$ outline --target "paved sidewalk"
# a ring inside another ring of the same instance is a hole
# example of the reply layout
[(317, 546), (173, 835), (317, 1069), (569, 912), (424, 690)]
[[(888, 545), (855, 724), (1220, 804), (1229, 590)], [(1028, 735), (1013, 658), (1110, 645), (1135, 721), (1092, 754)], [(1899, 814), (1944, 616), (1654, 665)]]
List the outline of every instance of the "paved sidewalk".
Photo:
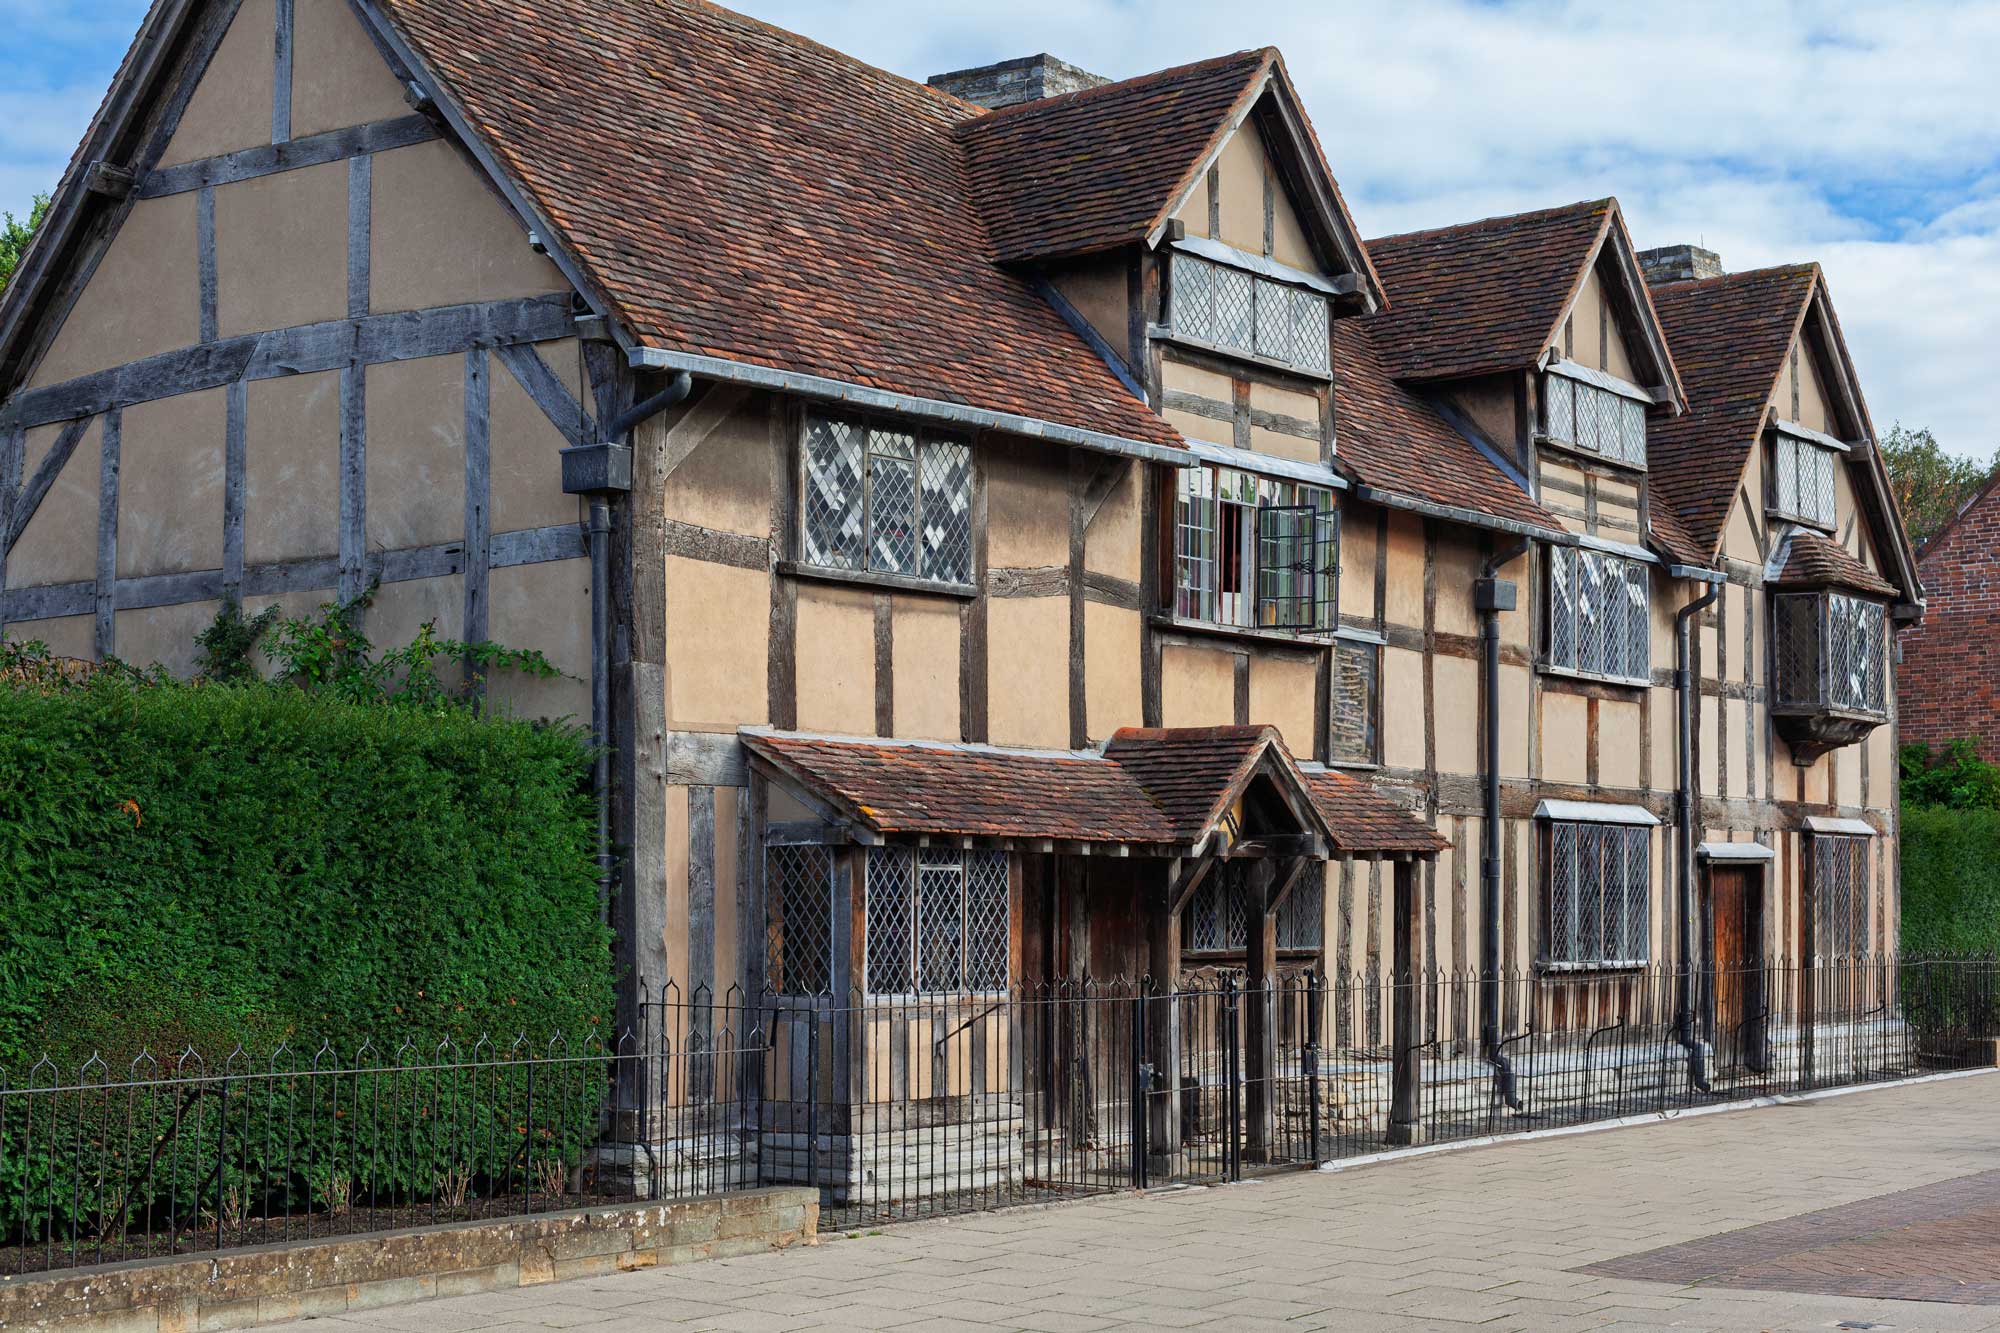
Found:
[[(350, 1327), (432, 1333), (584, 1327), (599, 1333), (678, 1327), (733, 1330), (1002, 1328), (1074, 1333), (1113, 1328), (1306, 1329), (1735, 1329), (2000, 1329), (2000, 1306), (1828, 1295), (1825, 1257), (1801, 1258), (1798, 1287), (1754, 1290), (1612, 1275), (1612, 1262), (1750, 1227), (1742, 1258), (1762, 1273), (1792, 1252), (1770, 1237), (1796, 1232), (1840, 1239), (1840, 1254), (1872, 1252), (1853, 1235), (1906, 1224), (1929, 1225), (1922, 1244), (1934, 1256), (1957, 1235), (1992, 1252), (1990, 1227), (1950, 1224), (1994, 1205), (1997, 1185), (1963, 1179), (2000, 1168), (2000, 1075), (1872, 1091), (1772, 1108), (1440, 1154), (1363, 1168), (906, 1225), (793, 1251), (394, 1308), (287, 1326), (322, 1333)], [(1885, 1204), (1880, 1198), (1942, 1183), (1938, 1219), (1925, 1223), (1925, 1205)], [(1857, 1219), (1828, 1233), (1815, 1221), (1777, 1229), (1763, 1225), (1867, 1201), (1867, 1207), (1827, 1215)], [(1738, 1243), (1717, 1239), (1688, 1253), (1730, 1254)], [(1953, 1299), (1979, 1299), (1977, 1283)]]

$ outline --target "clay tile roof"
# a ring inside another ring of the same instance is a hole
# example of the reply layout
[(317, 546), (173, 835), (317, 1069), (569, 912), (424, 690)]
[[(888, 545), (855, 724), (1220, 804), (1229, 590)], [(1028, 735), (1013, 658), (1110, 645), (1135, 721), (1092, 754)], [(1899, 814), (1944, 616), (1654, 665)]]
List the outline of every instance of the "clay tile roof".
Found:
[(1391, 302), (1378, 338), (1389, 372), (1401, 379), (1445, 379), (1528, 368), (1542, 352), (1584, 276), (1584, 266), (1616, 207), (1612, 199), (1601, 200), (1371, 240), (1366, 243)]
[(1123, 729), (1099, 752), (1026, 751), (990, 746), (827, 737), (759, 730), (740, 733), (744, 745), (784, 773), (882, 834), (1050, 839), (1097, 843), (1192, 843), (1202, 838), (1249, 770), (1268, 753), (1298, 780), (1332, 833), (1335, 849), (1343, 853), (1432, 852), (1446, 844), (1417, 819), (1355, 778), (1298, 768), (1273, 727)]
[(1809, 532), (1795, 530), (1788, 539), (1788, 553), (1778, 576), (1769, 582), (1776, 586), (1839, 587), (1885, 597), (1898, 596), (1897, 587), (1869, 569), (1833, 540)]
[(1450, 844), (1432, 828), (1361, 779), (1338, 770), (1315, 768), (1302, 770), (1313, 797), (1333, 835), (1337, 849), (1346, 852), (1401, 852), (1432, 853)]
[(1267, 49), (1241, 52), (1116, 83), (994, 111), (960, 125), (972, 188), (983, 205), (995, 258), (1002, 262), (1086, 254), (1142, 241), (1160, 221), (1230, 122), (1234, 110), (1259, 84), (1276, 53)]
[(1110, 370), (1022, 279), (996, 267), (956, 130), (979, 109), (784, 31), (696, 0), (539, 0), (534, 5), (476, 0), (382, 0), (385, 12), (449, 100), (620, 319), (646, 347), (744, 362), (1170, 446), (1180, 437), (1122, 387)]
[(1817, 265), (1791, 265), (1654, 288), (1651, 295), (1687, 390), (1689, 411), (1680, 417), (1650, 423), (1648, 445), (1650, 477), (1655, 496), (1671, 505), (1707, 560), (1716, 551), (1750, 452), (1762, 434), (1765, 412), (1818, 276)]
[(1333, 327), (1338, 463), (1364, 484), (1415, 499), (1557, 532), (1561, 522), (1535, 502), (1519, 484), (1440, 416), (1428, 403), (1392, 378), (1380, 359), (1379, 346), (1385, 316), (1338, 319)]
[(1286, 764), (1290, 764), (1277, 730), (1268, 726), (1230, 726), (1205, 728), (1121, 728), (1105, 743), (1105, 756), (1132, 774), (1173, 823), (1178, 841), (1195, 841), (1202, 837), (1221, 814), (1224, 803), (1267, 750), (1274, 747)]
[(1665, 502), (1656, 502), (1646, 506), (1652, 537), (1676, 563), (1705, 567), (1711, 564), (1710, 554), (1691, 533), (1670, 504)]

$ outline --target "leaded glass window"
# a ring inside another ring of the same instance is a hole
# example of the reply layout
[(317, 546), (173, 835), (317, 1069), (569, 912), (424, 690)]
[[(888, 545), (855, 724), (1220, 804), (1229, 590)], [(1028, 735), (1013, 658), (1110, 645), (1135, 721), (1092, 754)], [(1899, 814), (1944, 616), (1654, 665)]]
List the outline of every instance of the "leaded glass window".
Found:
[(766, 850), (766, 960), (768, 985), (778, 995), (815, 996), (831, 990), (832, 954), (833, 853), (827, 847), (783, 846)]
[(1545, 435), (1552, 441), (1634, 467), (1646, 466), (1646, 405), (1642, 401), (1554, 372), (1545, 376)]
[(1551, 667), (1642, 683), (1650, 678), (1649, 570), (1645, 563), (1583, 548), (1552, 546), (1548, 550), (1549, 623), (1547, 633), (1547, 662)]
[(1887, 712), (1887, 619), (1884, 604), (1839, 593), (1784, 593), (1772, 596), (1776, 669), (1776, 703), (1781, 707), (1813, 709), (1826, 708), (1881, 715)]
[(1836, 464), (1834, 451), (1815, 443), (1780, 433), (1775, 436), (1771, 505), (1779, 512), (1825, 530), (1832, 530), (1836, 522), (1835, 480)]
[(1330, 369), (1330, 308), (1325, 295), (1183, 253), (1176, 253), (1172, 259), (1170, 311), (1174, 333), (1194, 340), (1322, 373)]
[(817, 414), (808, 415), (803, 449), (802, 558), (804, 563), (827, 569), (875, 572), (963, 585), (972, 583), (971, 448), (963, 441), (895, 425)]
[(1553, 821), (1547, 825), (1548, 961), (1555, 967), (1639, 965), (1650, 957), (1650, 828), (1623, 824)]
[(1004, 853), (935, 848), (872, 847), (867, 854), (867, 990), (876, 994), (1003, 989), (1008, 983), (1009, 928), (1007, 859)]
[(1174, 520), (1175, 562), (1175, 614), (1185, 618), (1238, 627), (1324, 632), (1338, 627), (1338, 515), (1329, 489), (1220, 467), (1200, 466), (1180, 469)]
[(1868, 838), (1864, 836), (1813, 834), (1810, 841), (1813, 859), (1813, 953), (1822, 958), (1852, 958), (1868, 952), (1870, 940), (1869, 922)]
[[(1194, 892), (1183, 911), (1183, 947), (1190, 952), (1243, 954), (1248, 946), (1251, 912), (1249, 905), (1250, 878), (1257, 863), (1253, 861), (1228, 861), (1216, 866)], [(1286, 951), (1319, 951), (1323, 945), (1325, 890), (1323, 877), (1317, 866), (1310, 866), (1279, 907), (1275, 920), (1276, 947)]]

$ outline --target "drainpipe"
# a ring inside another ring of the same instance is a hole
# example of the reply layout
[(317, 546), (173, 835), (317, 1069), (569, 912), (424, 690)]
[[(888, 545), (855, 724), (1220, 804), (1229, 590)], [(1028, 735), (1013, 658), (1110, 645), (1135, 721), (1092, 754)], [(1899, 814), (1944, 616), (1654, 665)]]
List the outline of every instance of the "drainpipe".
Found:
[(632, 491), (632, 449), (628, 437), (634, 428), (685, 398), (693, 386), (689, 373), (680, 371), (662, 389), (601, 426), (598, 442), (564, 449), (561, 454), (563, 491), (588, 497), (586, 532), (591, 571), (591, 697), (594, 749), (592, 781), (596, 807), (595, 843), (601, 920), (609, 926), (613, 879), (611, 844), (611, 736), (610, 634), (612, 494)]
[(1483, 841), (1481, 869), (1481, 968), (1479, 986), (1482, 1057), (1493, 1067), (1495, 1092), (1515, 1111), (1523, 1110), (1511, 1064), (1504, 1052), (1500, 1035), (1501, 909), (1500, 691), (1500, 613), (1517, 607), (1516, 584), (1497, 578), (1497, 571), (1527, 552), (1531, 542), (1524, 538), (1504, 550), (1493, 553), (1483, 562), (1473, 597), (1481, 622), (1483, 686), (1485, 705), (1483, 748), (1484, 758)]
[(1677, 795), (1679, 854), (1677, 858), (1678, 895), (1677, 949), (1680, 965), (1677, 989), (1676, 1040), (1686, 1053), (1690, 1084), (1702, 1092), (1710, 1091), (1706, 1070), (1707, 1045), (1696, 1038), (1693, 975), (1695, 963), (1693, 921), (1695, 911), (1694, 864), (1699, 814), (1699, 797), (1694, 766), (1694, 738), (1699, 707), (1698, 684), (1693, 667), (1692, 625), (1695, 617), (1715, 602), (1720, 592), (1710, 572), (1675, 566), (1668, 571), (1671, 576), (1697, 578), (1710, 583), (1705, 593), (1676, 612), (1676, 687), (1679, 706)]

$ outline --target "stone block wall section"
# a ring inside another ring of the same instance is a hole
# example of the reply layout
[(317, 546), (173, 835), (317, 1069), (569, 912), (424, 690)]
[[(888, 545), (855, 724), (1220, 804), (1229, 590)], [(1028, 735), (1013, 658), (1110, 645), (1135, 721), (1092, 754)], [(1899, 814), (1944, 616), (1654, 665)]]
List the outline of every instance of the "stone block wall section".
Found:
[(1960, 737), (1979, 736), (1981, 756), (1990, 761), (2000, 759), (2000, 484), (1989, 484), (1949, 527), (1927, 544), (1918, 564), (1927, 602), (1925, 620), (1899, 635), (1902, 663), (1897, 679), (1902, 742), (1940, 746)]
[(815, 1243), (818, 1221), (817, 1190), (774, 1188), (683, 1202), (574, 1211), (480, 1223), (458, 1224), (111, 1265), (47, 1276), (0, 1278), (0, 1329), (87, 1328), (96, 1333), (180, 1333), (199, 1329), (240, 1328), (350, 1312), (433, 1297), (464, 1295)]

